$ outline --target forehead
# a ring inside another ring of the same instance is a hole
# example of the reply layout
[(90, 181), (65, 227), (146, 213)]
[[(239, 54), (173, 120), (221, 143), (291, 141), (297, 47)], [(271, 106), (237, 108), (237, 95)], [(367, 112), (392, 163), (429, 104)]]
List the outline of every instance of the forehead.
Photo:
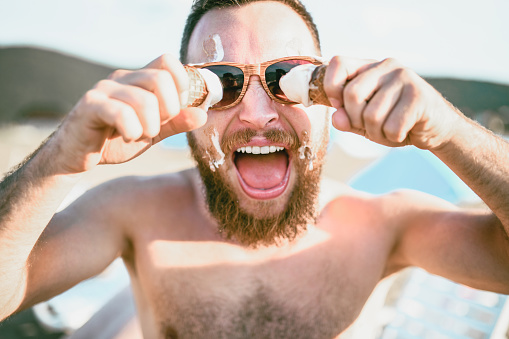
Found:
[(220, 37), (224, 51), (224, 61), (231, 61), (243, 63), (255, 63), (291, 55), (318, 55), (312, 36), (305, 22), (294, 10), (284, 4), (268, 1), (261, 1), (238, 7), (234, 6), (224, 9), (215, 9), (205, 14), (197, 24), (189, 42), (188, 62), (193, 63), (205, 62), (207, 57), (202, 44), (212, 35), (216, 34)]

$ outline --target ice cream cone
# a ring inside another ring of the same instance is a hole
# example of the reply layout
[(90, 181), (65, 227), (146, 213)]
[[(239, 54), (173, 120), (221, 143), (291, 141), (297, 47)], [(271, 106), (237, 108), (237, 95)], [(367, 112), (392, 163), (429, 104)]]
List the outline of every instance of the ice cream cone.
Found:
[(328, 65), (321, 65), (314, 70), (309, 84), (309, 97), (311, 101), (312, 99), (313, 104), (319, 104), (327, 106), (332, 107), (332, 105), (329, 100), (326, 94), (323, 86), (325, 73)]
[(208, 92), (205, 80), (198, 70), (198, 69), (186, 65), (185, 68), (187, 72), (189, 79), (189, 96), (188, 101), (186, 106), (198, 107), (204, 102), (209, 92)]

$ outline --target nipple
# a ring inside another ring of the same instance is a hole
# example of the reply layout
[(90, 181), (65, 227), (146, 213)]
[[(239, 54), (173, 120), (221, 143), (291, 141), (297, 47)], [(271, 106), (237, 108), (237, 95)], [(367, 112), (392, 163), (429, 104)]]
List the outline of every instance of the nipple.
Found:
[(219, 138), (219, 134), (215, 128), (210, 134), (210, 138), (212, 146), (209, 151), (205, 151), (209, 161), (209, 166), (212, 172), (215, 172), (217, 168), (218, 168), (225, 163), (225, 155), (220, 146)]
[(309, 139), (309, 137), (307, 131), (303, 131), (303, 141), (302, 146), (298, 148), (299, 155), (299, 159), (303, 160), (303, 161), (307, 162), (307, 167), (309, 171), (311, 171), (315, 168), (313, 163), (316, 158), (316, 156), (313, 152), (312, 148), (308, 145)]
[(211, 35), (206, 39), (203, 42), (202, 46), (205, 53), (207, 62), (219, 62), (223, 60), (224, 56), (224, 51), (220, 36), (216, 32), (216, 34)]

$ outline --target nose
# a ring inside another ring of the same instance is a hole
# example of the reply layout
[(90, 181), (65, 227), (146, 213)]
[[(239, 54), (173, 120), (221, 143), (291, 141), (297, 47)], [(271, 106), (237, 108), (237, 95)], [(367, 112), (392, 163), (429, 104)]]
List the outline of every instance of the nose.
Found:
[(263, 88), (260, 78), (256, 75), (255, 75), (250, 77), (250, 78), (247, 90), (239, 106), (240, 111), (239, 116), (240, 121), (244, 124), (249, 125), (248, 127), (256, 129), (263, 129), (275, 123), (279, 119), (279, 115), (275, 108), (274, 102), (270, 98)]

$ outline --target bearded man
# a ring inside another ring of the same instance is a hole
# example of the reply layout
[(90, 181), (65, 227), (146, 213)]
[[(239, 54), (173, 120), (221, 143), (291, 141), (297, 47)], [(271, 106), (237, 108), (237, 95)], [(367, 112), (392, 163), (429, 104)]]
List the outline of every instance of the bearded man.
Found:
[[(394, 60), (377, 61), (335, 57), (328, 64), (323, 85), (335, 112), (330, 116), (326, 106), (314, 105), (308, 108), (287, 100), (267, 74), (270, 66), (319, 62), (320, 46), (315, 24), (298, 0), (264, 1), (231, 1), (197, 0), (185, 28), (180, 60), (164, 54), (143, 69), (134, 71), (118, 70), (86, 93), (55, 132), (30, 159), (5, 178), (0, 187), (0, 319), (49, 298), (102, 271), (116, 258), (121, 256), (128, 270), (143, 334), (147, 338), (336, 338), (355, 320), (378, 281), (412, 264), (471, 287), (509, 293), (509, 144), (463, 116), (420, 77)], [(416, 192), (402, 191), (382, 196), (372, 196), (340, 186), (329, 199), (318, 199), (320, 173), (331, 124), (339, 130), (360, 134), (375, 142), (390, 146), (412, 145), (432, 152), (453, 170), (490, 206), (488, 211), (460, 209), (437, 198)], [(129, 161), (165, 138), (186, 131), (198, 168), (159, 176), (121, 178), (92, 189), (60, 213), (54, 212), (81, 175), (98, 165)], [(211, 63), (209, 69), (225, 79), (223, 99), (210, 108), (186, 107), (189, 81), (183, 64)], [(235, 62), (238, 75), (225, 70)]]

